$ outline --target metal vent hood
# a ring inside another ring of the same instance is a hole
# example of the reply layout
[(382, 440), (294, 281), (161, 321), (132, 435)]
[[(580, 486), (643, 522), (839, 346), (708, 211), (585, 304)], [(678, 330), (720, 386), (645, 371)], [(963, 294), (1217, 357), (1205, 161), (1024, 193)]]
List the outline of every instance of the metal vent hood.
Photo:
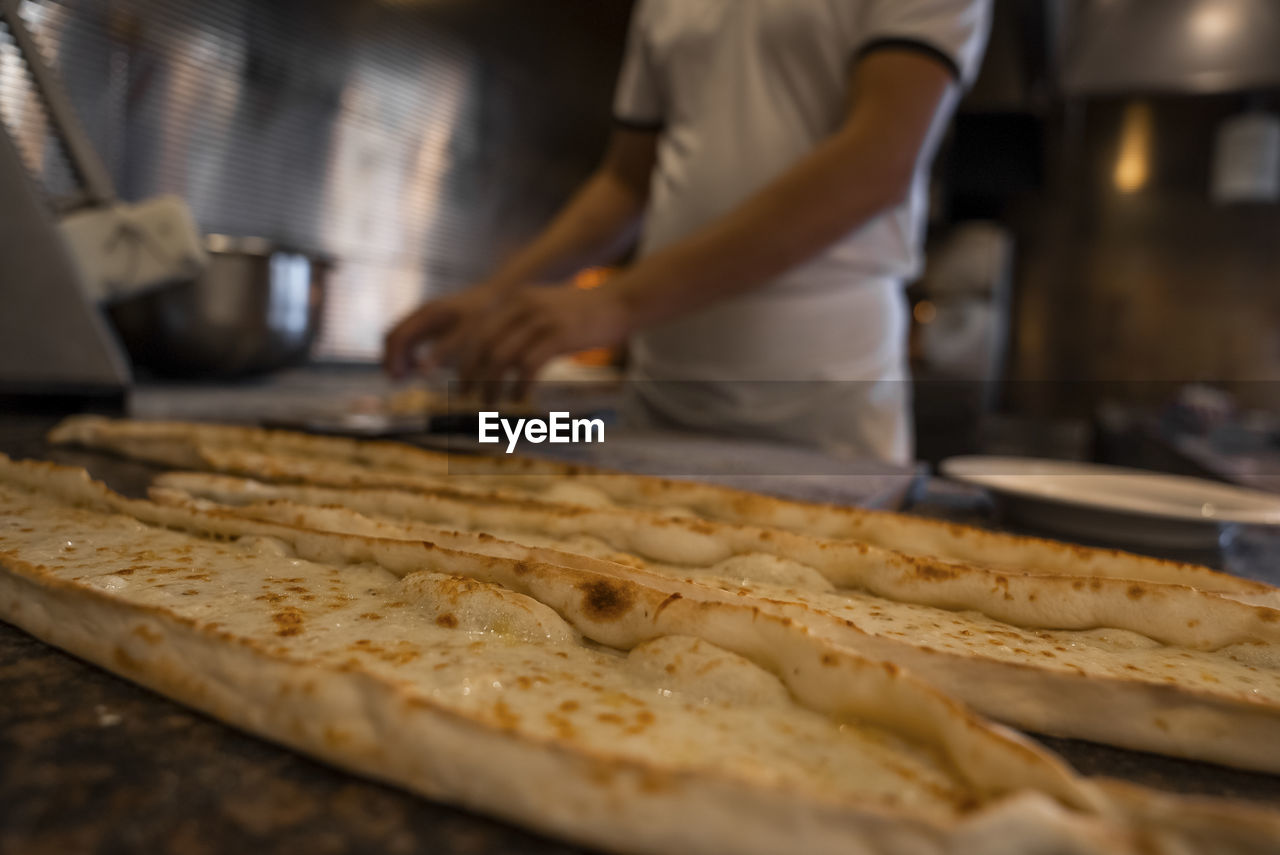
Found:
[(1280, 3), (1275, 0), (1060, 0), (1052, 5), (1057, 25), (1060, 83), (1066, 94), (1089, 95), (1163, 92), (1209, 94), (1280, 87)]

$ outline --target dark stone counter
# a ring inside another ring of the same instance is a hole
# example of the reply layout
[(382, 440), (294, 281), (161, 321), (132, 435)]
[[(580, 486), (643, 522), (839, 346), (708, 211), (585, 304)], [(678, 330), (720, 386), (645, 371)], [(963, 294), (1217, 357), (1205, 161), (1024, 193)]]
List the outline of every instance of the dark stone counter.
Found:
[[(66, 855), (73, 853), (281, 853), (420, 853), (565, 855), (582, 850), (345, 773), (229, 727), (44, 644), (8, 624), (0, 623), (0, 853)], [(0, 416), (0, 452), (81, 466), (122, 492), (142, 496), (155, 468), (80, 450), (47, 447), (41, 438), (56, 418)]]
[[(78, 852), (253, 853), (565, 853), (580, 851), (467, 812), (456, 810), (340, 772), (218, 723), (47, 646), (8, 625), (0, 624), (0, 852), (29, 854)], [(1280, 806), (1280, 779), (1067, 740), (1044, 740), (1086, 774), (1110, 775), (1171, 790), (1257, 799)], [(119, 490), (139, 495), (153, 471), (148, 467), (86, 452), (46, 448), (40, 438), (53, 419), (0, 417), (0, 451), (85, 466)], [(982, 514), (981, 507), (925, 493), (916, 509), (945, 516)]]
[(580, 851), (503, 824), (431, 802), (344, 773), (228, 727), (47, 646), (5, 624), (0, 624), (0, 779), (0, 852), (28, 855), (80, 853), (281, 853), (455, 853), (461, 855), (502, 852), (554, 855)]

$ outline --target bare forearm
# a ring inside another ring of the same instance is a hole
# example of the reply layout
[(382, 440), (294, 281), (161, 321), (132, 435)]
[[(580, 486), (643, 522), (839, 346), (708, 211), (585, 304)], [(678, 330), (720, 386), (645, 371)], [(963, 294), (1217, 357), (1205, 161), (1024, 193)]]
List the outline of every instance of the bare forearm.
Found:
[(826, 247), (898, 202), (909, 184), (913, 162), (911, 155), (886, 149), (874, 134), (856, 135), (833, 137), (791, 170), (728, 215), (699, 232), (649, 257), (615, 282), (632, 310), (637, 326), (647, 326), (756, 287), (813, 257)]
[(958, 95), (947, 70), (936, 62), (900, 52), (875, 54), (859, 64), (851, 85), (849, 114), (844, 125), (811, 153), (741, 205), (710, 225), (644, 260), (613, 283), (636, 328), (658, 323), (760, 285), (817, 255), (832, 243), (894, 206), (909, 192), (912, 177), (931, 131), (947, 119)]
[(504, 293), (531, 282), (543, 282), (561, 279), (584, 267), (615, 258), (634, 235), (644, 209), (644, 199), (631, 188), (603, 169), (593, 175), (554, 219), (534, 240), (501, 266), (486, 282), (490, 286)]
[(949, 114), (956, 95), (951, 65), (914, 50), (882, 48), (858, 61), (851, 73), (848, 110), (843, 126), (808, 155), (737, 208), (697, 232), (647, 258), (601, 288), (587, 291), (568, 286), (514, 290), (525, 282), (552, 278), (611, 248), (635, 227), (646, 200), (649, 175), (662, 152), (658, 135), (616, 130), (604, 167), (543, 235), (500, 271), (500, 280), (513, 291), (497, 302), (483, 289), (478, 303), (448, 312), (428, 304), (394, 332), (387, 351), (400, 359), (388, 362), (395, 369), (416, 340), (437, 337), (436, 359), (454, 363), (463, 380), (500, 379), (515, 370), (523, 387), (554, 356), (588, 348), (614, 346), (634, 331), (756, 287), (815, 256), (826, 247), (896, 204), (906, 193), (930, 135)]

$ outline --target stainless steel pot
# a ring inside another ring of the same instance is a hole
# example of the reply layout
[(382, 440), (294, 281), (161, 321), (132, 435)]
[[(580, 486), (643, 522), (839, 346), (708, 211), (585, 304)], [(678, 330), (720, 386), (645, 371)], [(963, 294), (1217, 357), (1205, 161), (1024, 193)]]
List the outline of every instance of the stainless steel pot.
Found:
[(305, 361), (317, 335), (331, 262), (306, 253), (283, 248), (263, 239), (211, 235), (205, 239), (210, 263), (202, 275), (195, 280), (162, 288), (111, 306), (109, 313), (134, 363), (162, 375), (198, 378), (231, 378), (267, 372)]

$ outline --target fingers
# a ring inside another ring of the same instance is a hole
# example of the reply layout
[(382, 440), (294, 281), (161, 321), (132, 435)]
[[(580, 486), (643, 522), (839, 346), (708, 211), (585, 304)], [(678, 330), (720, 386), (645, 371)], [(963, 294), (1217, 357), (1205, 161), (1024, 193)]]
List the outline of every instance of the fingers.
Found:
[(438, 301), (426, 304), (404, 318), (387, 333), (384, 340), (383, 368), (392, 378), (400, 379), (407, 375), (413, 367), (417, 347), (454, 325), (458, 319), (458, 312), (446, 303)]
[(467, 346), (473, 331), (471, 325), (464, 323), (457, 323), (448, 332), (434, 342), (428, 361), (427, 369), (455, 365)]
[(513, 295), (502, 303), (443, 300), (428, 304), (402, 321), (387, 335), (384, 363), (391, 376), (401, 377), (411, 369), (415, 350), (428, 340), (432, 341), (429, 365), (451, 364), (457, 371), (460, 393), (467, 394), (482, 382), (481, 394), (490, 404), (504, 392), (502, 385), (509, 373), (515, 377), (517, 395), (524, 396), (541, 368), (553, 357), (572, 350), (579, 339), (592, 337), (583, 330), (592, 330), (591, 308), (582, 292), (563, 288), (553, 288)]
[(486, 401), (491, 404), (503, 391), (503, 383), (509, 371), (520, 368), (527, 354), (554, 333), (554, 326), (542, 318), (534, 318), (513, 326), (485, 352), (485, 358), (475, 367), (476, 377), (493, 381), (484, 387)]
[(513, 400), (522, 400), (526, 398), (532, 385), (541, 369), (553, 358), (571, 350), (562, 338), (554, 335), (546, 335), (532, 343), (525, 351), (519, 362), (517, 381), (512, 393)]
[(500, 381), (502, 376), (491, 376), (486, 373), (491, 352), (509, 337), (534, 320), (524, 300), (517, 298), (508, 306), (496, 309), (487, 316), (470, 325), (466, 331), (455, 364), (464, 394), (475, 383), (489, 380)]
[(565, 313), (570, 306), (551, 290), (521, 296), (488, 318), (467, 343), (466, 355), (458, 364), (458, 371), (465, 391), (479, 384), (482, 397), (488, 405), (508, 392), (503, 386), (509, 375), (514, 375), (520, 395), (525, 393), (537, 371), (550, 357), (564, 351), (572, 321)]

